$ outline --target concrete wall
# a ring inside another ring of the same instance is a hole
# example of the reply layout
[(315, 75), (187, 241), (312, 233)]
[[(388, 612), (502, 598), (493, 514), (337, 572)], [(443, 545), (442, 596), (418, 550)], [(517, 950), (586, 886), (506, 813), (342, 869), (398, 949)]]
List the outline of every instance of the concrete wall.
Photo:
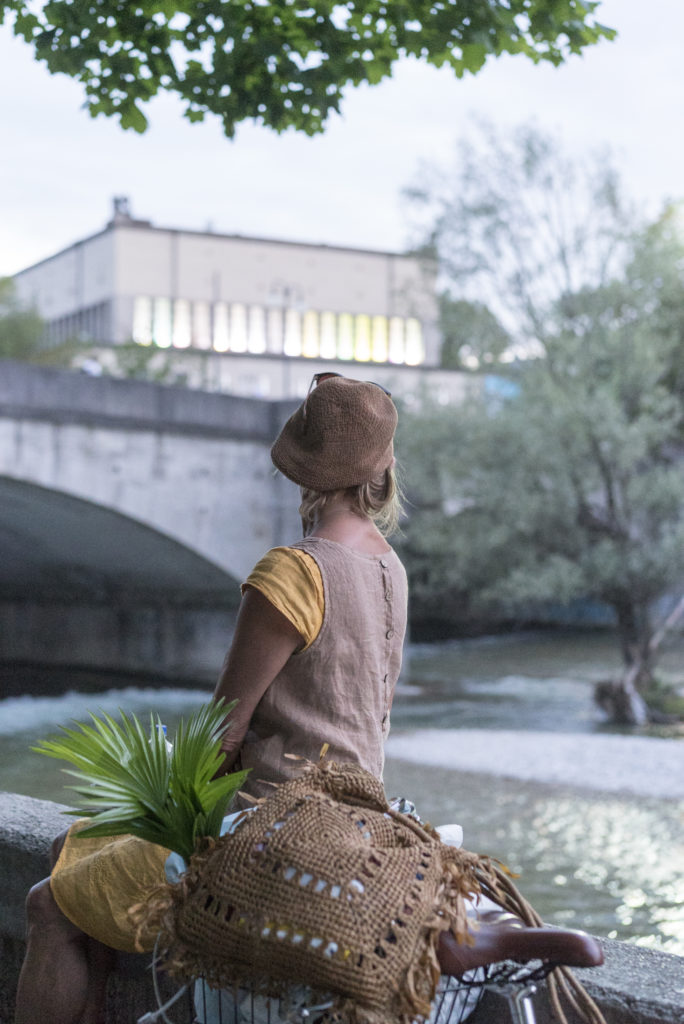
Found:
[(231, 608), (201, 608), (127, 604), (123, 606), (75, 604), (20, 601), (0, 601), (0, 676), (2, 697), (59, 693), (69, 688), (93, 692), (121, 685), (171, 685), (194, 686), (200, 684), (213, 688), (233, 634), (236, 612)]
[(90, 306), (112, 299), (115, 262), (115, 248), (112, 233), (103, 232), (85, 241), (78, 242), (61, 252), (22, 272), (16, 279), (18, 294), (23, 303), (35, 306), (46, 321), (67, 315), (81, 308)]
[[(0, 792), (0, 945), (2, 949), (0, 964), (0, 1024), (11, 1024), (16, 983), (23, 953), (24, 919), (23, 902), (28, 888), (48, 873), (48, 852), (51, 841), (66, 825), (59, 805)], [(684, 960), (677, 957), (603, 939), (607, 963), (602, 967), (577, 973), (602, 1010), (609, 1024), (680, 1024), (684, 1018)], [(122, 957), (109, 990), (107, 1024), (131, 1024), (154, 1005), (146, 957)], [(471, 1020), (473, 1024), (503, 1024), (507, 1020), (500, 999), (489, 994)], [(547, 1024), (551, 1018), (540, 997), (537, 1024)]]

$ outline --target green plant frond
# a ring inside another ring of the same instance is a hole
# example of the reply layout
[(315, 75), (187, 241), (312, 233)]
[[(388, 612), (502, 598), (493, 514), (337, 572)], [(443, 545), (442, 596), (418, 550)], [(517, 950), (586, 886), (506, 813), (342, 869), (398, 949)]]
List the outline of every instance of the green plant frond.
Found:
[[(140, 758), (133, 759), (124, 766), (111, 758), (99, 764), (70, 758), (77, 767), (63, 770), (72, 777), (93, 784), (93, 794), (101, 798), (107, 795), (114, 799), (127, 795), (144, 803), (150, 800), (154, 806), (164, 799), (169, 785), (169, 774), (168, 757), (164, 748), (165, 764), (160, 765), (156, 776), (146, 769), (145, 762)], [(59, 756), (65, 759), (69, 759), (68, 745), (64, 745)], [(150, 752), (150, 760), (154, 759), (154, 752)]]
[(237, 702), (210, 701), (180, 723), (172, 752), (168, 753), (159, 717), (151, 714), (147, 731), (137, 717), (120, 711), (120, 723), (103, 711), (101, 718), (90, 713), (91, 723), (76, 723), (76, 728), (62, 727), (63, 736), (42, 741), (34, 750), (46, 756), (66, 761), (71, 766), (63, 770), (76, 781), (70, 787), (82, 800), (83, 806), (67, 813), (91, 818), (91, 823), (76, 834), (91, 837), (130, 834), (176, 851), (188, 860), (201, 837), (219, 835), (222, 819), (230, 802), (244, 783), (248, 772), (242, 771), (215, 778), (224, 760), (220, 742), (230, 725), (229, 715)]

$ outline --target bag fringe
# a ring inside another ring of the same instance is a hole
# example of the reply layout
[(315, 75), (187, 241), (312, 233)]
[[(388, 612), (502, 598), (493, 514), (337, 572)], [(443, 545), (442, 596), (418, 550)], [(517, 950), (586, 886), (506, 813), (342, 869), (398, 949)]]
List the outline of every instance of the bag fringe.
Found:
[[(483, 894), (531, 927), (544, 928), (541, 918), (516, 887), (507, 868), (495, 859), (439, 843), (443, 875), (417, 944), (417, 952), (392, 997), (391, 1024), (416, 1024), (428, 1018), (440, 976), (438, 950), (441, 933), (449, 929), (459, 943), (474, 943), (467, 914), (466, 899)], [(130, 911), (139, 935), (153, 929), (160, 933), (161, 960), (165, 971), (185, 982), (202, 977), (211, 988), (236, 989), (247, 987), (265, 997), (284, 998), (293, 980), (251, 975), (247, 966), (230, 965), (204, 952), (201, 958), (175, 935), (175, 911), (198, 886), (205, 863), (217, 845), (215, 840), (206, 840), (193, 856), (187, 870), (177, 883), (161, 885)], [(599, 1008), (567, 966), (553, 968), (547, 979), (549, 997), (553, 1013), (560, 1024), (570, 1024), (565, 1010), (572, 1010), (587, 1024), (607, 1024)], [(387, 1010), (380, 1011), (360, 1004), (343, 993), (333, 993), (310, 989), (313, 998), (333, 1002), (320, 1020), (350, 1024), (390, 1024)], [(347, 792), (341, 787), (335, 795), (340, 801), (376, 809), (398, 820), (426, 842), (440, 840), (435, 830), (389, 807), (375, 798)], [(322, 774), (330, 791), (337, 789), (337, 779), (325, 765)]]

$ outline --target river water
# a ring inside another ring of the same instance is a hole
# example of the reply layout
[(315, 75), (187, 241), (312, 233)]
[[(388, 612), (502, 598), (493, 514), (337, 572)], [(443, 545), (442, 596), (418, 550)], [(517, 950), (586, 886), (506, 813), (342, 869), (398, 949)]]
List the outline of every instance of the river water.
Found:
[[(591, 702), (592, 684), (618, 667), (612, 639), (600, 634), (531, 634), (410, 647), (393, 710), (385, 776), (387, 792), (413, 798), (422, 816), (436, 825), (455, 821), (464, 827), (466, 847), (496, 856), (519, 875), (518, 885), (548, 922), (572, 926), (684, 955), (684, 737), (674, 729), (645, 730), (636, 735), (606, 726)], [(175, 724), (204, 698), (202, 691), (169, 687), (155, 690), (131, 687), (92, 694), (67, 693), (53, 697), (17, 697), (0, 700), (0, 788), (69, 804), (69, 792), (55, 762), (30, 752), (30, 745), (70, 720), (85, 720), (88, 710), (158, 711), (173, 733)], [(663, 657), (663, 674), (678, 682), (684, 682), (684, 643), (680, 639)]]

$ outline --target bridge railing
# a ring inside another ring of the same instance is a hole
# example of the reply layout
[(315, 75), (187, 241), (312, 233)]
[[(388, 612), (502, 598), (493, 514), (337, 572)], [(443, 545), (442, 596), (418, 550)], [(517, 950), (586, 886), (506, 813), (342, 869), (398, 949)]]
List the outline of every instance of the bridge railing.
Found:
[(115, 425), (120, 429), (151, 429), (228, 438), (257, 440), (270, 443), (296, 402), (274, 401), (198, 391), (182, 387), (164, 386), (150, 382), (109, 377), (93, 377), (83, 373), (46, 367), (38, 367), (3, 359), (0, 363), (0, 416), (47, 420), (53, 423), (85, 423), (91, 425)]

